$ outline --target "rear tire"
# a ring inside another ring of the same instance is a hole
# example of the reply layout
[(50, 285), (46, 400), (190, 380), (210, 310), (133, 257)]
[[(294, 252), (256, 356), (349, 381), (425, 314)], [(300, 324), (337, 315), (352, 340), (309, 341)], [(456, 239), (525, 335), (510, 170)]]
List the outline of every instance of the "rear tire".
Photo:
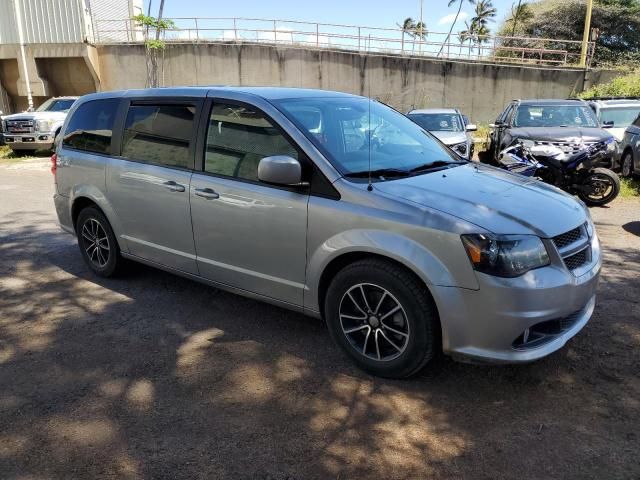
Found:
[(115, 276), (121, 270), (124, 260), (121, 256), (115, 235), (108, 221), (102, 212), (95, 207), (86, 207), (79, 213), (76, 223), (76, 232), (78, 240), (78, 244), (84, 261), (94, 274), (104, 278)]
[(632, 176), (633, 172), (633, 159), (631, 151), (628, 151), (623, 154), (621, 161), (621, 170), (620, 177), (628, 177)]
[(596, 206), (602, 206), (614, 200), (618, 195), (620, 191), (620, 178), (612, 171), (606, 168), (594, 168), (584, 180), (582, 185), (591, 185), (599, 191), (589, 193), (579, 192), (579, 196), (587, 205)]
[(430, 294), (425, 286), (410, 272), (392, 263), (377, 259), (367, 259), (348, 265), (335, 276), (328, 289), (325, 301), (325, 315), (329, 331), (333, 340), (358, 367), (374, 375), (390, 378), (405, 378), (415, 374), (439, 351), (440, 339), (439, 320)]

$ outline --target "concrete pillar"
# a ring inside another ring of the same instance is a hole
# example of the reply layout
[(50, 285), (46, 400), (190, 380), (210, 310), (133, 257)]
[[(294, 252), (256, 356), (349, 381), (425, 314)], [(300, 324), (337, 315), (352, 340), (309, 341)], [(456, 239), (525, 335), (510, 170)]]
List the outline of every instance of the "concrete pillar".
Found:
[(36, 96), (45, 97), (50, 96), (50, 91), (47, 80), (40, 78), (32, 48), (25, 46), (25, 61), (27, 72), (25, 72), (25, 66), (22, 62), (18, 62), (20, 76), (17, 83), (18, 96), (28, 97), (28, 90), (26, 80), (28, 76), (31, 89), (31, 93), (34, 97)]

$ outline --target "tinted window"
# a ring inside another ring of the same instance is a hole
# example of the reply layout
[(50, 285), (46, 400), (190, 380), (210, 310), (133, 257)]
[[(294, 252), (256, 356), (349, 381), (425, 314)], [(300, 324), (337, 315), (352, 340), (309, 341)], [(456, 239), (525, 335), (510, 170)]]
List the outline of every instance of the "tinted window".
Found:
[(209, 121), (204, 168), (206, 172), (249, 180), (257, 181), (257, 170), (259, 161), (266, 156), (285, 155), (298, 159), (297, 151), (272, 123), (266, 119), (262, 113), (251, 107), (228, 104), (216, 103), (212, 108)]
[(83, 104), (74, 112), (67, 126), (63, 139), (63, 145), (74, 149), (92, 152), (108, 154), (112, 152), (110, 147), (113, 127), (119, 103), (119, 99), (107, 99), (90, 101)]
[(633, 123), (633, 125), (640, 128), (640, 115), (638, 115), (638, 116)]
[(122, 148), (122, 156), (134, 160), (176, 167), (186, 168), (190, 167), (189, 154), (190, 145), (194, 130), (194, 119), (196, 107), (191, 105), (131, 105), (128, 111), (125, 124)]

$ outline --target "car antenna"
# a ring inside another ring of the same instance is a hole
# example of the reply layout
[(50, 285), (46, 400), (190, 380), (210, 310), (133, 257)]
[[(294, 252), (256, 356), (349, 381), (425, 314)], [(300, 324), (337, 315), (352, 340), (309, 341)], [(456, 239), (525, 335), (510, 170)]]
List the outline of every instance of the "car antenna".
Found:
[[(368, 183), (367, 190), (372, 192), (373, 188), (372, 183), (371, 158), (371, 140), (372, 142), (371, 133), (371, 79), (370, 76), (367, 83), (368, 87), (368, 122), (367, 120), (368, 128), (368, 132), (367, 136), (368, 142)], [(369, 34), (369, 46), (371, 41), (371, 34)], [(366, 63), (366, 56), (365, 61)]]

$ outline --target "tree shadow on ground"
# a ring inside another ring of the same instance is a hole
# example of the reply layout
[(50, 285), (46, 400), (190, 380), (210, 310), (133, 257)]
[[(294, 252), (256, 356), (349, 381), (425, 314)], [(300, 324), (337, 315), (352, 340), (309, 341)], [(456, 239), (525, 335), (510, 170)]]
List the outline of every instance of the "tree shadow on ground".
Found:
[(31, 226), (17, 226), (25, 215), (17, 212), (0, 220), (0, 386), (0, 470), (5, 477), (96, 478), (297, 478), (628, 478), (640, 475), (637, 462), (640, 388), (637, 375), (640, 356), (640, 312), (636, 295), (640, 281), (638, 254), (627, 250), (607, 252), (607, 268), (596, 313), (583, 332), (563, 350), (540, 362), (518, 367), (465, 366), (442, 357), (415, 379), (400, 382), (373, 378), (354, 368), (333, 346), (321, 322), (139, 265), (121, 279), (100, 279), (88, 274), (72, 237), (52, 228), (50, 216), (29, 213)]

